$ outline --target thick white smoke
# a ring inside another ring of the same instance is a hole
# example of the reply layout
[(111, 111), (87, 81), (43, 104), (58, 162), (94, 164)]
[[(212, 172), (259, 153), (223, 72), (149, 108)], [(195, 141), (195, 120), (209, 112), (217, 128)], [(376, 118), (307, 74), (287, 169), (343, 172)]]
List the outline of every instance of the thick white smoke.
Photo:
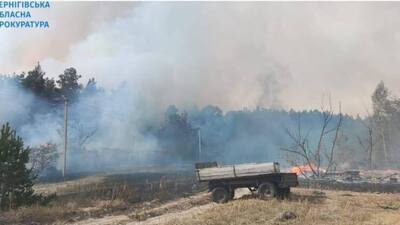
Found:
[(289, 72), (271, 57), (267, 52), (269, 45), (267, 41), (268, 34), (266, 21), (261, 21), (257, 18), (262, 12), (249, 13), (239, 5), (231, 5), (222, 10), (223, 4), (211, 4), (207, 5), (200, 3), (175, 4), (167, 3), (148, 3), (133, 7), (128, 16), (122, 16), (100, 26), (84, 40), (71, 46), (66, 61), (57, 61), (50, 59), (43, 61), (44, 67), (52, 71), (60, 71), (66, 64), (76, 67), (80, 72), (88, 77), (95, 76), (101, 85), (110, 88), (117, 88), (123, 81), (130, 88), (146, 98), (146, 102), (154, 107), (163, 109), (170, 104), (176, 104), (182, 106), (193, 104), (203, 105), (210, 104), (218, 105), (225, 109), (249, 107), (279, 105), (278, 96), (282, 87), (289, 77)]
[[(400, 42), (396, 28), (400, 23), (397, 15), (400, 5), (395, 3), (139, 3), (53, 3), (52, 9), (43, 13), (43, 17), (48, 16), (52, 26), (51, 30), (7, 31), (0, 33), (0, 50), (4, 53), (0, 58), (1, 73), (21, 72), (30, 69), (39, 61), (48, 75), (55, 77), (67, 67), (75, 67), (85, 80), (93, 76), (107, 92), (89, 99), (84, 99), (71, 108), (71, 118), (81, 122), (86, 131), (98, 130), (84, 145), (89, 149), (111, 148), (116, 149), (131, 149), (138, 152), (134, 157), (142, 157), (144, 153), (158, 148), (152, 137), (143, 136), (140, 130), (148, 121), (161, 121), (162, 113), (168, 105), (175, 104), (180, 108), (193, 105), (203, 106), (208, 104), (217, 105), (224, 110), (263, 107), (306, 109), (319, 107), (322, 94), (328, 92), (341, 101), (344, 111), (355, 114), (363, 111), (376, 84), (382, 79), (390, 83), (400, 82), (396, 73), (400, 58), (399, 52)], [(61, 145), (62, 114), (37, 116), (20, 130), (30, 145), (51, 140)], [(16, 101), (7, 102), (8, 98), (0, 99), (10, 107), (0, 107), (0, 121), (29, 117), (23, 109), (29, 107), (33, 103), (15, 88), (8, 89)], [(71, 130), (71, 135), (80, 136), (73, 131), (79, 132), (79, 127)], [(92, 116), (96, 114), (96, 125), (91, 124)], [(46, 132), (37, 132), (37, 128), (46, 128)]]
[(19, 119), (23, 118), (26, 119), (28, 118), (30, 109), (32, 105), (32, 99), (33, 97), (22, 89), (17, 87), (15, 83), (8, 80), (0, 78), (0, 101), (1, 105), (0, 110), (0, 125), (10, 121), (22, 123), (27, 122)]
[(0, 77), (0, 126), (8, 122), (12, 128), (17, 131), (17, 135), (22, 138), (26, 147), (36, 147), (48, 143), (52, 143), (57, 145), (60, 147), (62, 143), (61, 134), (62, 136), (62, 118), (59, 113), (53, 110), (46, 104), (24, 88), (15, 80), (4, 77)]
[(258, 105), (300, 109), (319, 108), (322, 94), (329, 92), (333, 94), (333, 102), (342, 101), (342, 107), (345, 112), (352, 114), (362, 113), (370, 101), (370, 92), (381, 79), (390, 84), (400, 82), (396, 72), (400, 57), (397, 49), (400, 45), (396, 28), (400, 23), (397, 15), (400, 8), (398, 3), (259, 3), (147, 3), (131, 5), (126, 4), (123, 13), (111, 14), (117, 10), (104, 8), (103, 14), (115, 16), (99, 22), (96, 16), (81, 19), (87, 23), (98, 25), (89, 27), (90, 32), (84, 32), (80, 40), (70, 44), (63, 60), (48, 56), (43, 66), (54, 74), (60, 73), (66, 65), (74, 66), (87, 77), (95, 76), (101, 85), (114, 88), (126, 81), (130, 87), (148, 98), (149, 104), (163, 107), (169, 104), (185, 105), (190, 104), (215, 104), (226, 110), (247, 107), (253, 108)]

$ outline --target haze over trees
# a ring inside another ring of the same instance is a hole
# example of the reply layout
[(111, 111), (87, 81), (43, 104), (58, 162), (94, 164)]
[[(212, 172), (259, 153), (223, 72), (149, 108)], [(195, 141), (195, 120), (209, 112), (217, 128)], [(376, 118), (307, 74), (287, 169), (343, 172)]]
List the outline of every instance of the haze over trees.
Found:
[[(321, 177), (332, 171), (336, 171), (337, 164), (335, 157), (339, 138), (341, 138), (340, 134), (343, 121), (343, 116), (340, 110), (340, 104), (339, 107), (339, 111), (335, 119), (335, 114), (332, 108), (332, 104), (329, 97), (329, 107), (323, 106), (321, 108), (320, 123), (320, 127), (316, 128), (318, 137), (317, 141), (311, 141), (309, 135), (311, 130), (303, 130), (301, 118), (299, 115), (297, 122), (297, 127), (292, 130), (287, 129), (286, 132), (291, 140), (291, 145), (287, 147), (280, 148), (289, 154), (287, 160), (295, 167), (306, 166), (314, 177)], [(300, 172), (304, 172), (301, 169)]]
[[(261, 107), (251, 110), (246, 109), (224, 112), (217, 106), (208, 105), (202, 108), (195, 106), (179, 109), (173, 105), (165, 109), (165, 113), (159, 112), (159, 117), (146, 117), (147, 114), (155, 114), (147, 108), (144, 99), (131, 103), (128, 97), (133, 94), (123, 89), (106, 91), (98, 87), (95, 79), (89, 79), (85, 86), (80, 80), (82, 76), (75, 68), (68, 68), (56, 79), (48, 78), (39, 63), (33, 70), (23, 74), (0, 77), (0, 85), (8, 85), (27, 95), (18, 96), (27, 102), (24, 110), (14, 109), (0, 115), (0, 122), (5, 120), (9, 121), (33, 149), (39, 149), (49, 142), (60, 154), (62, 142), (63, 110), (64, 105), (63, 96), (68, 98), (70, 105), (69, 164), (72, 170), (100, 170), (106, 168), (119, 168), (123, 165), (158, 163), (187, 163), (199, 160), (216, 160), (223, 163), (258, 162), (275, 160), (285, 164), (288, 154), (283, 148), (293, 151), (306, 150), (309, 162), (333, 170), (343, 168), (389, 168), (400, 167), (397, 162), (400, 158), (399, 147), (400, 123), (400, 99), (392, 95), (382, 82), (377, 87), (372, 96), (373, 110), (368, 116), (362, 118), (347, 115), (328, 107), (321, 110), (303, 111), (266, 109)], [(288, 164), (308, 164), (303, 156), (298, 158), (291, 156)], [(54, 161), (48, 165), (55, 166), (59, 153), (46, 157)], [(17, 117), (7, 117), (11, 112), (23, 113)], [(300, 123), (302, 136), (297, 132)]]
[[(81, 77), (77, 72), (75, 68), (69, 68), (65, 69), (64, 73), (59, 75), (57, 81), (51, 78), (45, 77), (45, 73), (42, 69), (39, 62), (36, 67), (31, 71), (26, 74), (24, 73), (18, 76), (10, 77), (10, 79), (15, 79), (19, 83), (27, 90), (34, 94), (35, 96), (43, 99), (50, 102), (59, 100), (61, 96), (65, 96), (69, 99), (75, 100), (78, 96), (80, 92), (83, 88), (83, 85), (78, 82)], [(88, 88), (92, 90), (95, 83), (94, 79), (90, 79), (88, 83)]]
[(371, 166), (376, 169), (381, 164), (387, 167), (399, 166), (400, 152), (400, 142), (399, 138), (400, 132), (400, 98), (393, 96), (385, 86), (383, 82), (380, 82), (377, 86), (372, 96), (373, 112), (370, 124), (371, 128), (371, 137), (370, 146), (372, 146), (371, 151)]

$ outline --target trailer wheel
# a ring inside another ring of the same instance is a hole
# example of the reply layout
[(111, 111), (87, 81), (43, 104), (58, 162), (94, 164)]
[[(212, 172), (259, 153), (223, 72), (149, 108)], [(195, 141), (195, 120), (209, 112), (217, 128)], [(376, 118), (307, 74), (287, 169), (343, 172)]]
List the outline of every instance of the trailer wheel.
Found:
[(217, 203), (225, 203), (229, 200), (230, 196), (227, 189), (222, 187), (217, 187), (213, 189), (212, 194), (213, 201)]
[(229, 193), (230, 194), (229, 198), (230, 196), (230, 199), (234, 199), (235, 191), (233, 188)]
[(290, 187), (285, 187), (287, 188), (278, 188), (277, 197), (278, 195), (279, 199), (283, 199), (281, 200), (289, 198), (290, 192)]
[(261, 198), (272, 198), (277, 196), (277, 188), (275, 184), (274, 183), (266, 182), (259, 185), (258, 189), (258, 193)]

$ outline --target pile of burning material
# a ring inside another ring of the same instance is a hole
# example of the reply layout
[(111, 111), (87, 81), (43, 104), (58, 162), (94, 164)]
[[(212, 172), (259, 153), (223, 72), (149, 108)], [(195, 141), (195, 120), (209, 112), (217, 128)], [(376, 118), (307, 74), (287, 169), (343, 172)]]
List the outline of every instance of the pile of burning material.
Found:
[(318, 170), (320, 175), (321, 174), (322, 174), (326, 171), (320, 168), (319, 169), (313, 164), (306, 164), (302, 166), (296, 166), (291, 168), (290, 171), (290, 172), (295, 173), (300, 177), (309, 178), (314, 177), (317, 172)]
[(350, 170), (346, 170), (348, 171), (337, 171), (329, 172), (325, 173), (322, 177), (323, 180), (332, 180), (337, 182), (348, 183), (398, 183), (400, 179), (400, 173), (388, 173), (372, 174), (368, 171)]
[[(306, 165), (289, 168), (286, 170), (298, 174), (300, 186), (306, 188), (318, 188), (330, 190), (346, 190), (360, 192), (400, 193), (400, 170), (354, 170), (332, 171), (327, 171), (320, 168), (319, 170), (313, 165)], [(317, 174), (321, 176), (316, 176)]]
[(315, 188), (329, 190), (343, 190), (359, 192), (366, 192), (389, 193), (400, 193), (400, 183), (378, 183), (366, 181), (364, 180), (349, 182), (331, 179), (321, 179), (317, 180), (309, 179), (299, 179), (300, 187), (309, 188)]
[(398, 183), (400, 174), (393, 174), (388, 177), (389, 181), (387, 182), (392, 183)]
[(351, 170), (347, 171), (341, 171), (327, 172), (324, 177), (330, 179), (334, 179), (338, 181), (347, 182), (353, 182), (362, 181), (361, 172), (357, 170)]
[(306, 165), (291, 167), (293, 168), (288, 169), (289, 172), (296, 173), (299, 177), (301, 179), (322, 180), (343, 183), (362, 183), (385, 184), (383, 183), (393, 184), (400, 183), (400, 170), (354, 170), (332, 171), (327, 171), (323, 168), (319, 168), (312, 164), (304, 164)]
[(396, 170), (372, 170), (368, 171), (363, 171), (362, 174), (363, 179), (368, 181), (372, 183), (399, 183), (400, 179), (400, 171)]

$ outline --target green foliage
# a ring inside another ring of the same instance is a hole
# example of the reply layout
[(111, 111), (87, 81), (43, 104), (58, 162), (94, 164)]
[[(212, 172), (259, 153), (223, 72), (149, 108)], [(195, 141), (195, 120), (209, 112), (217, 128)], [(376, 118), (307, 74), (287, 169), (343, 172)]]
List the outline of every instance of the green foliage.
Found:
[(46, 85), (46, 81), (44, 77), (45, 73), (43, 72), (39, 63), (38, 64), (33, 70), (28, 72), (28, 73), (25, 77), (24, 73), (21, 78), (22, 78), (22, 84), (26, 89), (30, 90), (35, 94), (39, 96), (43, 96), (46, 88), (45, 85)]
[(38, 195), (34, 193), (33, 184), (34, 179), (36, 178), (31, 169), (27, 168), (26, 166), (29, 161), (30, 149), (28, 148), (24, 148), (24, 144), (21, 138), (17, 136), (15, 131), (11, 129), (10, 125), (7, 123), (2, 126), (0, 133), (0, 210), (5, 210), (15, 208), (24, 205), (29, 205), (33, 204), (46, 205), (56, 197), (55, 194), (47, 196)]
[(87, 85), (83, 86), (79, 81), (82, 76), (78, 74), (77, 70), (73, 67), (65, 69), (64, 73), (60, 75), (57, 80), (45, 76), (46, 74), (42, 69), (40, 64), (38, 63), (33, 70), (23, 73), (19, 75), (14, 75), (7, 77), (0, 77), (2, 79), (6, 79), (14, 81), (37, 97), (50, 103), (61, 102), (62, 96), (66, 97), (73, 101), (78, 99), (81, 94), (89, 95), (94, 94), (98, 91), (95, 79), (93, 78), (89, 79)]
[(38, 197), (34, 195), (33, 184), (34, 177), (31, 169), (26, 168), (26, 164), (28, 163), (30, 150), (29, 148), (25, 148), (22, 140), (10, 127), (8, 123), (3, 125), (0, 134), (0, 208), (3, 209), (14, 208), (26, 204), (32, 204)]
[(39, 97), (47, 99), (56, 97), (56, 92), (57, 90), (54, 79), (52, 79), (45, 77), (45, 73), (41, 68), (40, 64), (38, 63), (36, 67), (32, 70), (27, 73), (27, 75), (24, 73), (17, 77), (19, 80), (21, 84), (25, 89), (30, 91), (35, 95)]
[(59, 86), (61, 95), (62, 95), (70, 99), (74, 99), (78, 97), (79, 92), (82, 88), (82, 85), (78, 82), (82, 75), (78, 75), (76, 69), (71, 67), (71, 68), (66, 69), (63, 74), (59, 75), (59, 80), (56, 81)]
[(158, 132), (158, 140), (160, 145), (163, 150), (163, 160), (171, 160), (171, 158), (190, 161), (197, 160), (198, 156), (197, 155), (198, 146), (197, 131), (198, 130), (193, 128), (188, 120), (188, 116), (186, 112), (178, 114), (178, 109), (174, 106), (169, 106), (165, 114), (165, 120), (163, 125)]

